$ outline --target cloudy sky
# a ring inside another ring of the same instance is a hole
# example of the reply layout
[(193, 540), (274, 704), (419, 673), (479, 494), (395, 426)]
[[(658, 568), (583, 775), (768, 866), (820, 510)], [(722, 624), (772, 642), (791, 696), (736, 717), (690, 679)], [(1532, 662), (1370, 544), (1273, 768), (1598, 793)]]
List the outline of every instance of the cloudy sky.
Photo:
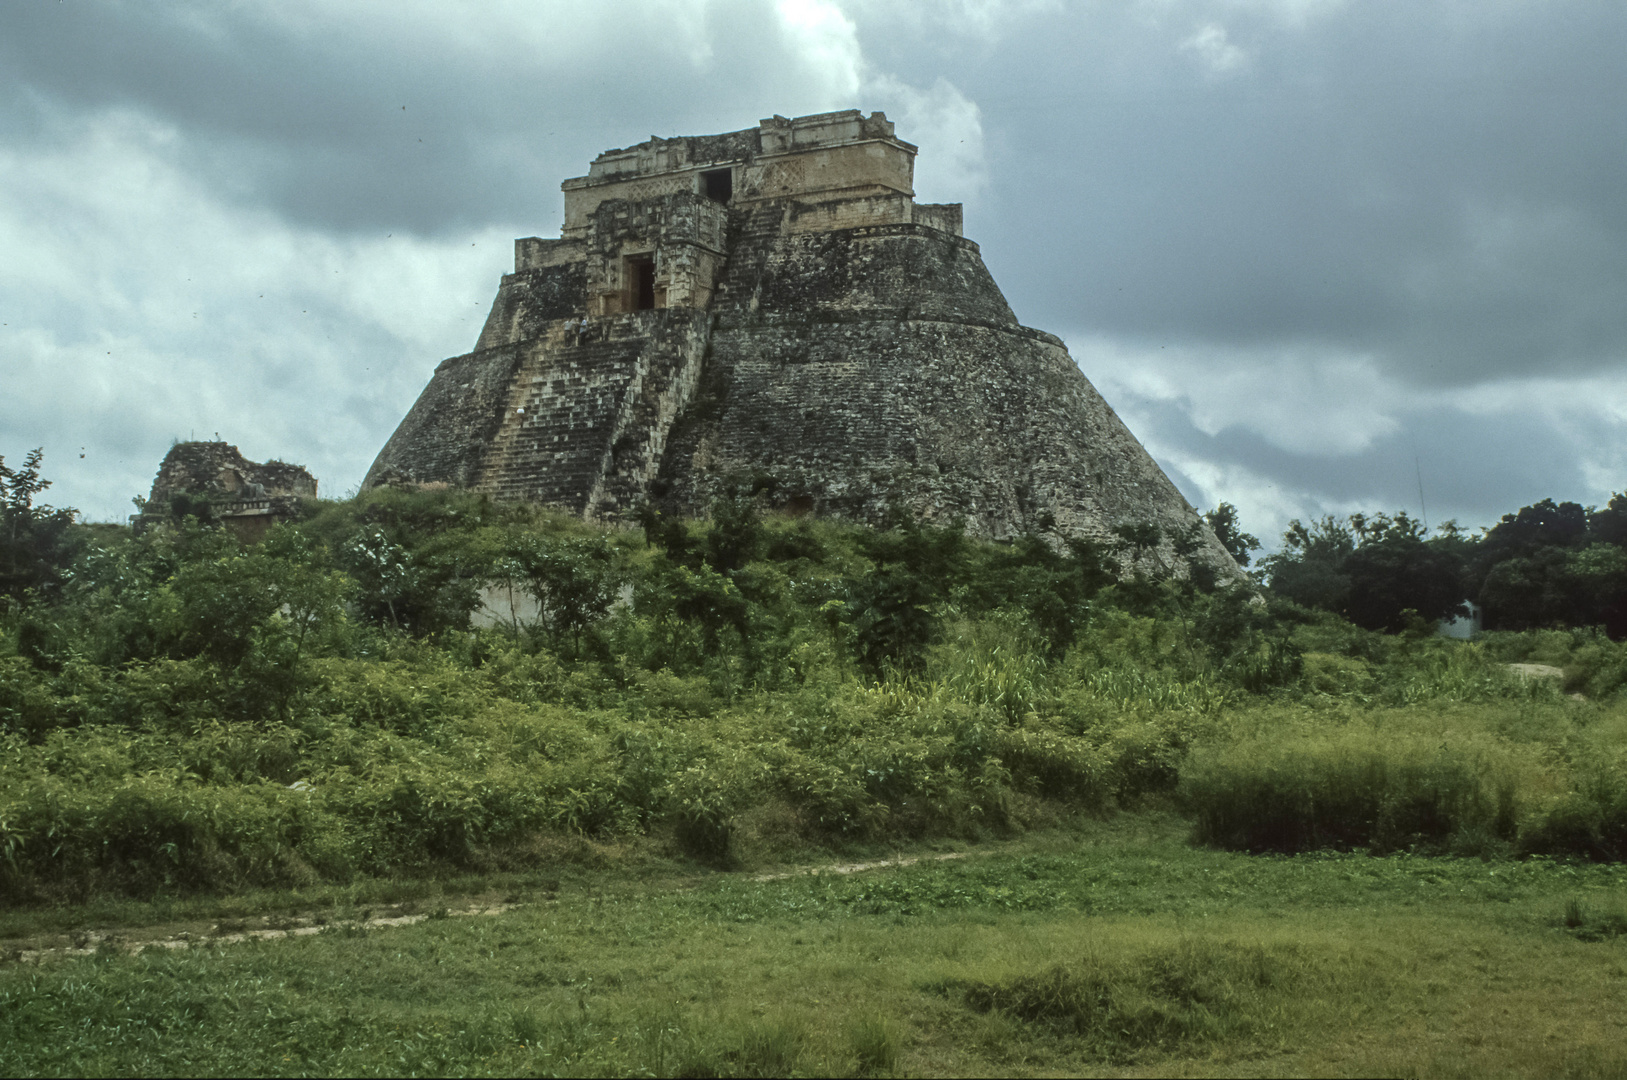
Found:
[(174, 438), (223, 436), (251, 456), (307, 463), (330, 496), (353, 489), (440, 359), (471, 348), (518, 236), (558, 234), (562, 178), (581, 174), (594, 154), (651, 136), (736, 131), (768, 115), (883, 109), (919, 147), (918, 198), (966, 203), (966, 226), (1023, 322), (1063, 335), (1078, 363), (1197, 506), (1237, 503), (1249, 529), (1272, 541), (1289, 517), (1402, 508), (1477, 526), (1544, 496), (1601, 504), (1627, 480), (1627, 4), (1557, 0), (1118, 0), (631, 0), (593, 4), (505, 0), (60, 1), (0, 5), (0, 452), (10, 464), (43, 444), (51, 499), (103, 520), (123, 517)]

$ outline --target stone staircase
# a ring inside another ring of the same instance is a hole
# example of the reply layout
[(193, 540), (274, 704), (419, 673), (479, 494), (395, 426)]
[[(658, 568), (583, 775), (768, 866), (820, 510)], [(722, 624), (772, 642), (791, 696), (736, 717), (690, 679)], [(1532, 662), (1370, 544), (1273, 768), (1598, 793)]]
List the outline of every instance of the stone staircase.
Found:
[(630, 382), (602, 479), (588, 500), (588, 511), (592, 517), (608, 518), (626, 514), (648, 497), (649, 482), (658, 474), (673, 424), (694, 396), (706, 355), (712, 319), (707, 311), (674, 309), (658, 320), (634, 381)]
[(613, 421), (621, 407), (645, 344), (639, 337), (616, 333), (608, 320), (595, 320), (579, 338), (575, 332), (576, 320), (551, 322), (544, 334), (525, 349), (498, 433), (482, 463), (477, 488), (501, 499), (551, 503), (579, 514), (585, 510), (590, 492), (600, 480), (613, 436)]
[(730, 255), (721, 272), (711, 311), (672, 308), (596, 317), (583, 324), (572, 318), (554, 320), (537, 328), (539, 335), (519, 347), (523, 350), (497, 431), (479, 466), (476, 488), (500, 499), (551, 504), (571, 512), (601, 519), (625, 515), (648, 496), (650, 483), (659, 472), (674, 423), (694, 397), (706, 359), (710, 334), (719, 312), (748, 314), (772, 247), (782, 234), (784, 207), (770, 204), (731, 214), (727, 242)]
[(731, 314), (755, 311), (753, 301), (773, 246), (782, 237), (786, 210), (782, 203), (768, 203), (732, 214), (727, 240), (729, 257), (723, 269), (713, 303), (714, 312)]
[(693, 391), (710, 323), (706, 313), (681, 308), (620, 314), (589, 320), (579, 332), (576, 319), (554, 321), (525, 349), (497, 434), (481, 465), (477, 489), (501, 499), (550, 503), (577, 514), (610, 515), (637, 503), (659, 463), (668, 428)]

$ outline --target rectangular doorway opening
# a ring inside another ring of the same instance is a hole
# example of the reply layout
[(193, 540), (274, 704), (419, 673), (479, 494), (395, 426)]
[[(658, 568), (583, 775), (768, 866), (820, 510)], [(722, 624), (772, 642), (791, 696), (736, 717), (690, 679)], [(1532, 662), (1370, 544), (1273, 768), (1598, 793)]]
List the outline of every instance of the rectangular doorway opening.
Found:
[(655, 266), (653, 256), (633, 256), (627, 258), (625, 268), (630, 310), (649, 310), (656, 308)]
[(702, 192), (706, 198), (719, 203), (728, 203), (732, 196), (732, 168), (723, 168), (701, 172)]

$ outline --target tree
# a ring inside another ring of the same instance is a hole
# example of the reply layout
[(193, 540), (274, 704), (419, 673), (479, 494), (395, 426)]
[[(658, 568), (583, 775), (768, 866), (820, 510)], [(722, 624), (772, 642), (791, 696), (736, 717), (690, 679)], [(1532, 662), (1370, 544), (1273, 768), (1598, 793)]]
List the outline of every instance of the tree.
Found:
[(724, 573), (737, 571), (756, 558), (763, 545), (763, 531), (754, 500), (746, 496), (732, 494), (715, 500), (711, 508), (711, 526), (706, 538), (706, 561), (715, 569)]
[(1566, 568), (1570, 580), (1576, 584), (1575, 592), (1581, 603), (1581, 622), (1590, 625), (1603, 625), (1607, 634), (1617, 641), (1627, 635), (1627, 549), (1608, 543), (1596, 543), (1570, 553)]
[(986, 611), (1013, 607), (1026, 613), (1054, 658), (1065, 652), (1089, 617), (1090, 602), (1101, 590), (1117, 581), (1112, 557), (1101, 544), (1084, 538), (1072, 538), (1063, 551), (1057, 551), (1043, 538), (1031, 534), (1019, 538), (1007, 548), (992, 551), (985, 565), (954, 592), (953, 603), (963, 609)]
[(1618, 493), (1613, 495), (1605, 508), (1588, 510), (1588, 534), (1591, 541), (1627, 548), (1627, 494)]
[(576, 649), (580, 653), (583, 630), (606, 614), (627, 576), (615, 552), (605, 538), (560, 538), (531, 535), (519, 536), (510, 547), (503, 569), (507, 576), (522, 580), (541, 608), (544, 625), (559, 640), (569, 634)]
[(324, 560), (296, 533), (283, 526), (257, 548), (241, 549), (234, 543), (216, 557), (183, 563), (171, 581), (180, 633), (173, 653), (179, 657), (201, 656), (217, 664), (237, 693), (234, 712), (238, 717), (273, 716), (287, 720), (293, 698), (315, 681), (308, 667), (313, 645), (338, 633), (344, 622), (344, 606), (354, 587), (349, 578), (322, 565)]
[(341, 566), (360, 586), (356, 598), (359, 610), (366, 618), (420, 635), (467, 627), (470, 614), (480, 603), (475, 573), (459, 546), (406, 535), (399, 544), (390, 532), (407, 533), (399, 527), (388, 532), (381, 524), (363, 527), (337, 549)]
[(937, 639), (940, 627), (938, 617), (933, 608), (937, 593), (928, 581), (906, 566), (890, 565), (878, 568), (855, 585), (847, 605), (847, 615), (853, 629), (854, 648), (860, 663), (873, 674), (880, 675), (890, 668), (908, 672), (918, 671), (923, 665), (927, 647)]
[(1361, 541), (1345, 562), (1344, 571), (1350, 580), (1347, 613), (1351, 621), (1370, 630), (1402, 631), (1409, 611), (1431, 623), (1464, 612), (1463, 565), (1453, 546), (1427, 539), (1423, 526), (1402, 511), (1394, 516), (1380, 515), (1364, 520)]
[(1282, 537), (1282, 550), (1263, 559), (1261, 564), (1273, 593), (1304, 606), (1343, 613), (1348, 605), (1350, 579), (1344, 566), (1356, 547), (1356, 534), (1350, 523), (1326, 515), (1307, 526), (1298, 519), (1291, 520)]
[(1487, 568), (1504, 559), (1529, 555), (1541, 548), (1555, 547), (1570, 548), (1585, 543), (1589, 523), (1587, 511), (1575, 502), (1556, 503), (1550, 498), (1522, 508), (1515, 514), (1504, 515), (1498, 524), (1488, 530), (1481, 545), (1479, 563)]
[(1502, 559), (1489, 568), (1477, 595), (1487, 614), (1487, 622), (1495, 629), (1517, 631), (1572, 623), (1574, 614), (1572, 599), (1573, 584), (1569, 579), (1570, 553), (1563, 547), (1536, 548), (1528, 554)]
[(34, 497), (52, 485), (39, 475), (44, 449), (37, 448), (27, 454), (22, 468), (14, 469), (6, 466), (0, 456), (0, 611), (23, 601), (28, 593), (51, 593), (61, 584), (63, 572), (73, 557), (67, 534), (77, 514), (73, 509), (34, 504)]
[(1204, 514), (1204, 519), (1220, 542), (1240, 567), (1247, 567), (1250, 562), (1250, 553), (1261, 548), (1261, 542), (1254, 536), (1242, 531), (1236, 506), (1227, 502), (1221, 502), (1217, 508)]
[(1421, 524), (1402, 511), (1392, 515), (1351, 515), (1343, 521), (1328, 516), (1307, 526), (1295, 518), (1283, 535), (1283, 549), (1262, 561), (1273, 593), (1305, 606), (1337, 612), (1367, 629), (1401, 630), (1408, 611), (1431, 622), (1459, 612), (1467, 590), (1464, 577), (1467, 546), (1455, 522), (1443, 526), (1438, 537), (1428, 538)]
[(923, 667), (926, 650), (937, 639), (941, 629), (939, 605), (970, 584), (972, 576), (972, 549), (959, 522), (946, 528), (923, 524), (895, 506), (890, 514), (896, 524), (887, 529), (868, 534), (861, 543), (876, 567), (849, 586), (843, 614), (852, 631), (851, 641), (858, 660), (871, 674), (880, 675), (889, 669), (913, 673)]
[[(1586, 549), (1598, 530), (1608, 536), (1616, 535), (1623, 506), (1618, 499), (1603, 511), (1587, 511), (1577, 503), (1543, 499), (1504, 517), (1484, 535), (1468, 575), (1470, 589), (1484, 608), (1487, 627), (1508, 630), (1593, 623), (1603, 617), (1603, 608), (1593, 590), (1602, 581), (1597, 573), (1573, 573), (1573, 556)], [(1596, 558), (1577, 565), (1584, 570), (1600, 561)]]

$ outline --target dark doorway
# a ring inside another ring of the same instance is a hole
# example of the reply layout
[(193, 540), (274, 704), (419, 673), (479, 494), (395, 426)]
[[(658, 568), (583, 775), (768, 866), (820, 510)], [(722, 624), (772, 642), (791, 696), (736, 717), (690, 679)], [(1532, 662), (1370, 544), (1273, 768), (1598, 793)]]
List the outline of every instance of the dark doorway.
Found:
[(637, 256), (626, 259), (627, 284), (630, 292), (630, 307), (634, 310), (647, 310), (656, 308), (655, 270), (654, 259), (649, 256)]
[(702, 172), (702, 192), (707, 198), (720, 203), (728, 203), (732, 196), (732, 169), (726, 168)]

